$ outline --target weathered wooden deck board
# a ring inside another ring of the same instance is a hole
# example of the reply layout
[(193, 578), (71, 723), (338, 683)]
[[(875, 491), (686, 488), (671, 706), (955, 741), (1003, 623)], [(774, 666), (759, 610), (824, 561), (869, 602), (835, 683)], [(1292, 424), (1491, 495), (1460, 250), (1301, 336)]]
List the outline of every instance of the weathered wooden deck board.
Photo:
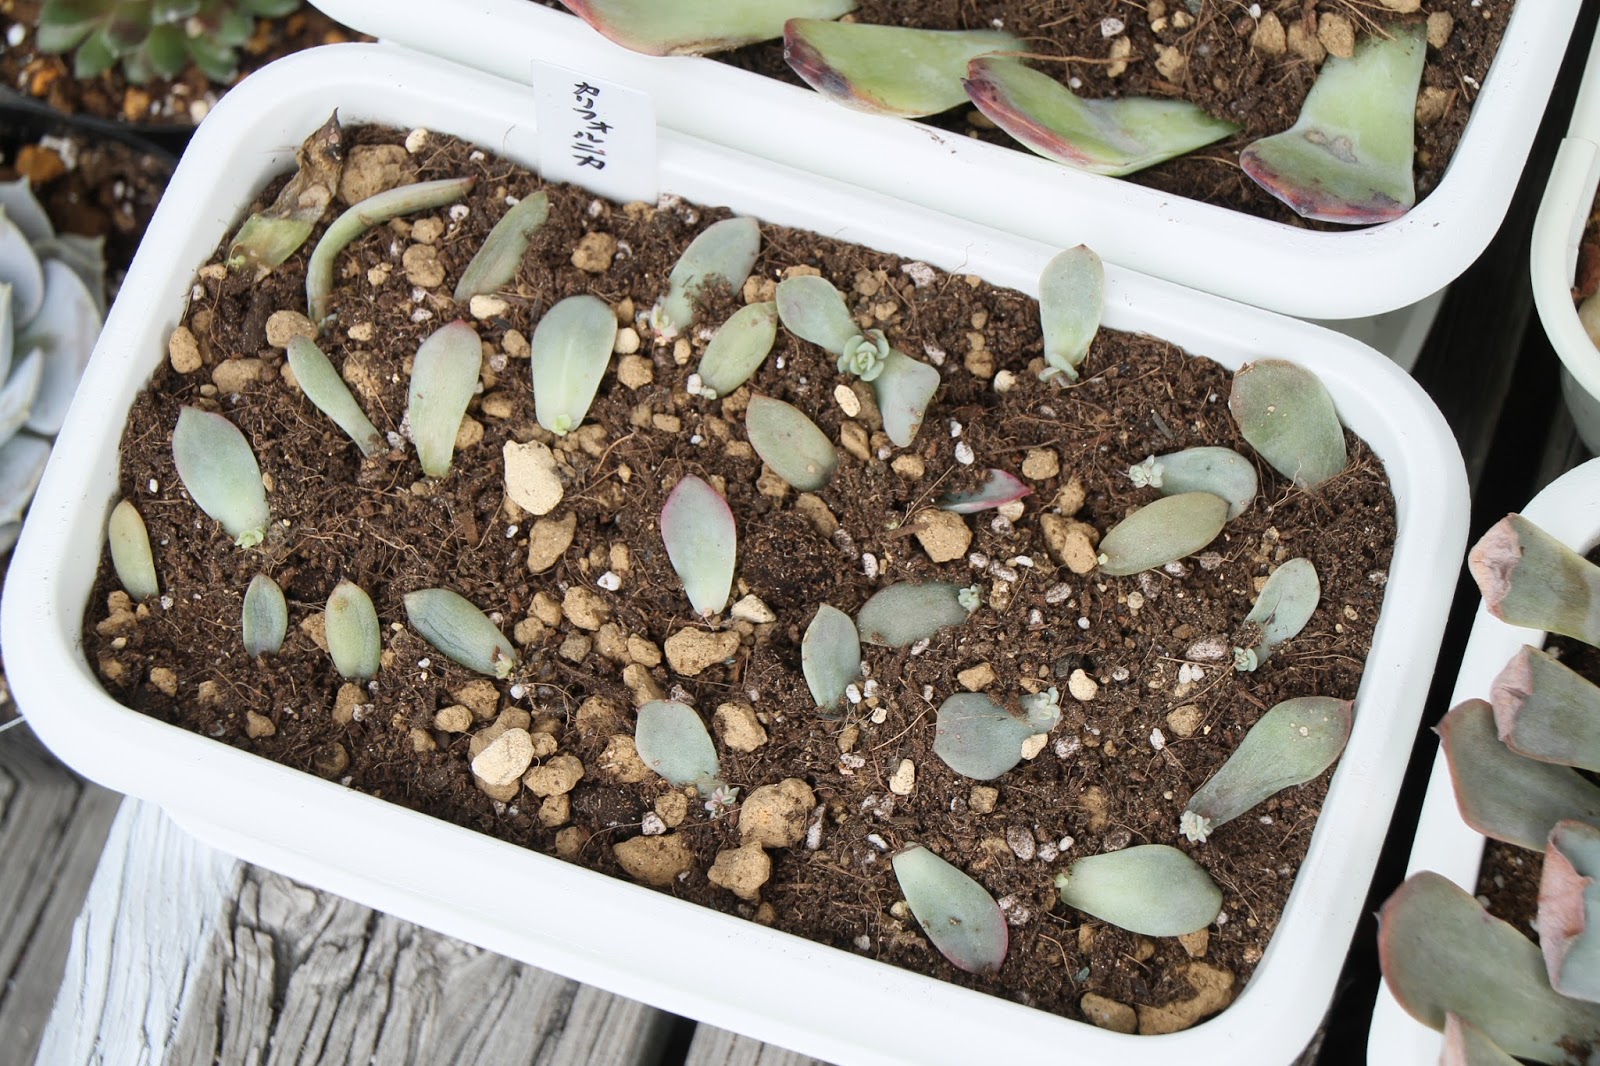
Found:
[(129, 801), (118, 816), (73, 936), (67, 972), (41, 1045), (39, 1066), (140, 1062), (158, 1066), (410, 1063), (563, 1066), (644, 1066), (658, 1061), (673, 1019), (666, 1014), (447, 938), (233, 859), (194, 841), (151, 805)]
[(707, 1025), (698, 1025), (685, 1060), (685, 1066), (827, 1066), (813, 1058)]
[(32, 1062), (44, 1025), (59, 989), (73, 923), (79, 912), (121, 797), (78, 779), (44, 750), (22, 724), (0, 736), (0, 909), (0, 1035), (0, 1066), (20, 1066)]

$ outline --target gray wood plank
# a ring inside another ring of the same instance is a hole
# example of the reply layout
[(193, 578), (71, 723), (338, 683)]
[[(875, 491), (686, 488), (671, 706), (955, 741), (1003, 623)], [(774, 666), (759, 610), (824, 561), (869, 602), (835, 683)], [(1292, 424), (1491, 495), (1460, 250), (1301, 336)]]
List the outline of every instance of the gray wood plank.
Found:
[(827, 1066), (816, 1059), (707, 1025), (699, 1025), (696, 1029), (685, 1062), (685, 1066)]

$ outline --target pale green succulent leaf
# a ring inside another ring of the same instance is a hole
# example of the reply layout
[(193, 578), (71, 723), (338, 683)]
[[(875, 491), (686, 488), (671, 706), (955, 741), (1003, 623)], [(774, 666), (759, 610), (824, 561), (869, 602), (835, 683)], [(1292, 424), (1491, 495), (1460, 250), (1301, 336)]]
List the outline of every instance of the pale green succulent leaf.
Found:
[(1480, 1029), (1453, 1013), (1447, 1013), (1444, 1029), (1444, 1046), (1438, 1066), (1518, 1066), (1517, 1060), (1501, 1049)]
[(368, 594), (356, 584), (346, 580), (338, 583), (329, 597), (325, 611), (325, 637), (329, 652), (339, 673), (348, 680), (367, 681), (375, 677), (381, 666), (381, 631), (374, 606)]
[(850, 683), (860, 676), (862, 662), (860, 641), (855, 623), (843, 612), (824, 602), (818, 609), (803, 638), (801, 648), (802, 670), (812, 697), (818, 707), (827, 710), (837, 707)]
[(1247, 364), (1235, 372), (1228, 404), (1244, 438), (1273, 468), (1302, 488), (1314, 488), (1342, 472), (1348, 463), (1344, 434), (1330, 395), (1315, 374), (1287, 360), (1268, 359)]
[(1164, 565), (1200, 551), (1220, 533), (1226, 521), (1229, 503), (1207, 492), (1191, 492), (1161, 498), (1135, 511), (1105, 534), (1100, 543), (1100, 568), (1104, 573), (1115, 576), (1129, 575)]
[(403, 600), (409, 623), (428, 643), (457, 664), (485, 675), (503, 679), (509, 676), (518, 663), (518, 656), (514, 646), (487, 615), (463, 596), (449, 589), (429, 588), (408, 593)]
[(905, 647), (935, 635), (941, 628), (966, 622), (970, 612), (960, 601), (961, 587), (951, 582), (902, 583), (886, 587), (868, 599), (858, 612), (856, 623), (861, 639), (870, 644), (892, 647)]
[(945, 700), (937, 711), (934, 753), (958, 774), (977, 780), (993, 780), (1016, 766), (1022, 760), (1022, 746), (1030, 737), (1052, 730), (1060, 719), (1059, 692), (1055, 688), (1021, 697), (1021, 713), (1014, 712), (983, 693), (956, 693)]
[(714, 397), (725, 397), (747, 381), (759, 368), (769, 354), (775, 342), (778, 320), (776, 303), (771, 301), (751, 304), (734, 313), (716, 332), (709, 342), (698, 367), (703, 386)]
[(1600, 646), (1600, 568), (1519, 514), (1511, 514), (1490, 528), (1468, 554), (1468, 567), (1482, 593), (1487, 611), (1505, 622), (1573, 637)]
[(784, 27), (785, 59), (803, 81), (834, 101), (857, 110), (877, 114), (919, 117), (938, 113), (969, 102), (963, 83), (971, 60), (986, 53), (1021, 50), (1024, 44), (1012, 34), (993, 30), (948, 31), (794, 18)]
[(41, 243), (56, 238), (56, 231), (46, 212), (33, 193), (29, 178), (20, 177), (8, 182), (0, 182), (0, 213), (19, 229), (30, 244), (36, 247)]
[(837, 471), (838, 458), (831, 441), (803, 412), (785, 402), (761, 395), (751, 396), (746, 413), (746, 429), (749, 442), (765, 464), (789, 485), (802, 492), (815, 492), (829, 484)]
[(440, 328), (423, 341), (414, 358), (405, 421), (424, 472), (437, 478), (449, 472), (456, 438), (467, 407), (477, 387), (482, 364), (481, 342), (475, 331), (463, 322), (457, 321)]
[(1526, 645), (1515, 654), (1491, 685), (1490, 698), (1499, 737), (1513, 752), (1527, 758), (1600, 772), (1600, 688), (1544, 651)]
[(537, 324), (531, 342), (531, 369), (537, 420), (541, 426), (562, 437), (582, 425), (610, 361), (618, 328), (615, 314), (604, 301), (587, 294), (568, 297), (555, 304)]
[(277, 653), (281, 650), (287, 631), (288, 614), (286, 601), (281, 587), (267, 574), (257, 574), (253, 578), (243, 599), (242, 610), (242, 641), (247, 654), (254, 658)]
[(664, 503), (660, 518), (660, 528), (669, 559), (694, 610), (702, 616), (715, 616), (725, 608), (731, 591), (737, 551), (737, 530), (733, 514), (726, 501), (712, 486), (691, 474), (680, 480)]
[(270, 516), (259, 466), (252, 450), (242, 433), (225, 416), (184, 406), (172, 434), (172, 446), (176, 470), (191, 498), (207, 515), (219, 522), (240, 547), (251, 547), (262, 542)]
[[(287, 360), (297, 383), (308, 399), (356, 443), (364, 455), (370, 458), (385, 451), (384, 438), (364, 413), (340, 375), (326, 355), (313, 341), (303, 336), (294, 336), (287, 345)], [(453, 451), (454, 435), (453, 430), (450, 444)], [(477, 344), (475, 333), (472, 343)], [(415, 421), (411, 429), (416, 432)]]
[[(0, 282), (0, 381), (9, 378), (16, 348), (15, 341), (14, 319), (12, 311), (12, 299), (13, 287), (6, 283)], [(28, 398), (30, 405), (32, 397), (31, 392)], [(24, 420), (27, 412), (23, 410)], [(20, 425), (22, 418), (16, 423)], [(42, 352), (38, 355), (42, 358)]]
[(33, 347), (13, 371), (0, 390), (0, 441), (9, 440), (27, 421), (33, 409), (43, 376), (45, 359), (43, 349)]
[(1100, 256), (1086, 246), (1080, 245), (1061, 252), (1052, 259), (1041, 274), (1039, 303), (1045, 358), (1049, 367), (1075, 381), (1100, 326), (1104, 303), (1104, 269)]
[(817, 345), (836, 357), (842, 355), (848, 342), (862, 334), (837, 289), (827, 280), (815, 275), (800, 275), (782, 280), (776, 288), (775, 300), (779, 317), (786, 329), (801, 339)]
[(21, 326), (18, 339), (20, 349), (40, 348), (44, 355), (41, 380), (25, 425), (31, 430), (44, 435), (55, 435), (64, 425), (71, 402), (99, 335), (101, 322), (98, 304), (77, 273), (64, 263), (52, 259), (44, 261), (45, 295), (36, 315)]
[(634, 51), (656, 56), (713, 53), (782, 36), (786, 20), (795, 17), (834, 19), (855, 9), (856, 0), (674, 0), (670, 4), (657, 0), (561, 0), (572, 11), (613, 42)]
[(1203, 446), (1154, 457), (1147, 461), (1159, 469), (1158, 483), (1147, 482), (1164, 496), (1190, 492), (1209, 492), (1229, 502), (1228, 518), (1229, 522), (1249, 508), (1258, 491), (1258, 479), (1254, 465), (1242, 455), (1229, 448), (1217, 446)]
[(50, 441), (24, 433), (19, 433), (0, 445), (0, 524), (9, 524), (20, 521), (43, 475), (50, 453)]
[(546, 222), (549, 212), (549, 200), (545, 191), (537, 191), (521, 200), (507, 211), (495, 225), (464, 271), (454, 291), (453, 298), (458, 304), (470, 301), (473, 296), (492, 292), (507, 285), (514, 279), (534, 235)]
[(1246, 622), (1256, 624), (1260, 630), (1260, 644), (1253, 649), (1252, 664), (1248, 669), (1255, 669), (1270, 656), (1275, 646), (1298, 635), (1314, 613), (1320, 601), (1321, 589), (1317, 573), (1312, 563), (1303, 557), (1286, 561), (1271, 574), (1246, 618)]
[(12, 222), (5, 211), (0, 211), (0, 283), (11, 287), (12, 295), (11, 299), (13, 320), (19, 326), (24, 326), (37, 314), (45, 296), (45, 284), (44, 269), (28, 238), (21, 228)]
[(734, 217), (714, 223), (699, 234), (682, 253), (670, 273), (668, 290), (651, 312), (651, 325), (661, 336), (672, 337), (689, 328), (694, 322), (695, 301), (708, 286), (722, 285), (737, 291), (753, 268), (760, 249), (760, 233), (758, 221), (748, 217)]
[(1539, 893), (1539, 925), (1541, 946), (1551, 984), (1560, 994), (1592, 1003), (1600, 1002), (1600, 930), (1595, 929), (1600, 910), (1600, 828), (1578, 820), (1558, 822), (1551, 832), (1545, 856)]
[(916, 437), (932, 399), (941, 382), (939, 370), (891, 348), (882, 366), (882, 370), (871, 382), (875, 398), (881, 414), (885, 433), (896, 447), (909, 448)]
[(1118, 927), (1147, 936), (1178, 936), (1203, 929), (1216, 919), (1221, 910), (1222, 892), (1202, 867), (1178, 848), (1153, 843), (1079, 859), (1054, 879), (1062, 902)]
[(693, 707), (677, 701), (651, 700), (639, 708), (635, 730), (635, 744), (639, 757), (648, 767), (675, 787), (694, 786), (707, 795), (719, 785), (720, 764), (711, 738), (704, 723)]
[(100, 318), (104, 317), (106, 310), (106, 265), (104, 257), (105, 237), (89, 237), (69, 232), (35, 242), (34, 249), (42, 262), (55, 260), (70, 268), (79, 278), (92, 298)]
[(977, 974), (994, 974), (1000, 969), (1008, 950), (1009, 934), (1005, 916), (992, 896), (976, 881), (922, 845), (911, 844), (894, 855), (892, 863), (899, 886), (913, 915), (941, 955), (961, 970)]
[(136, 507), (130, 500), (124, 499), (113, 508), (108, 523), (108, 542), (114, 570), (123, 589), (136, 601), (145, 601), (160, 594), (148, 532), (142, 517)]

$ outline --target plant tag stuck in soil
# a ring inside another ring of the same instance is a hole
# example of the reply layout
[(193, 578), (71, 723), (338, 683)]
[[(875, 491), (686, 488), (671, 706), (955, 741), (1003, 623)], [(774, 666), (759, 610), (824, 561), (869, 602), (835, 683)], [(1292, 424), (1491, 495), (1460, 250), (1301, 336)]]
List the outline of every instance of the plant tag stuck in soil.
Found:
[(653, 103), (648, 95), (587, 74), (548, 63), (532, 62), (531, 67), (535, 95), (537, 132), (542, 172), (546, 180), (576, 183), (599, 195), (622, 202), (639, 201), (654, 203), (659, 194), (656, 143), (656, 119)]

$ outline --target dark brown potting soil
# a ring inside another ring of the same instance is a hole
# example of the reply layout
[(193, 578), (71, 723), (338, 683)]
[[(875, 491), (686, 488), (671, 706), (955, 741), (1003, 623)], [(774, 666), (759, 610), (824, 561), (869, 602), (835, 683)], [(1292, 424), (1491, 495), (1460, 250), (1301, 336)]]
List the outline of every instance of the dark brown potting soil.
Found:
[[(547, 185), (552, 208), (500, 310), (474, 323), (489, 354), (448, 475), (426, 479), (408, 447), (368, 461), (285, 380), (283, 354), (264, 339), (269, 314), (304, 307), (305, 249), (260, 285), (207, 267), (187, 316), (206, 365), (185, 375), (164, 364), (136, 404), (124, 436), (121, 488), (148, 522), (164, 597), (128, 613), (107, 563), (85, 614), (85, 647), (112, 694), (136, 709), (239, 748), (508, 841), (624, 877), (611, 848), (659, 821), (692, 849), (690, 867), (665, 892), (837, 947), (1072, 1017), (1090, 991), (1136, 1008), (1158, 1029), (1164, 1003), (1186, 1024), (1223, 1005), (1251, 973), (1275, 927), (1324, 798), (1326, 778), (1282, 793), (1193, 847), (1177, 833), (1183, 805), (1266, 709), (1294, 695), (1354, 696), (1382, 599), (1395, 526), (1392, 498), (1379, 461), (1352, 436), (1350, 469), (1317, 492), (1300, 492), (1262, 464), (1260, 496), (1202, 555), (1129, 578), (1069, 572), (1045, 548), (1040, 515), (1057, 510), (1103, 531), (1155, 495), (1130, 483), (1126, 468), (1152, 454), (1217, 443), (1251, 455), (1227, 412), (1228, 373), (1153, 337), (1100, 331), (1081, 384), (1059, 388), (1029, 372), (1042, 353), (1036, 302), (1017, 293), (805, 232), (764, 225), (761, 259), (742, 292), (715, 292), (702, 301), (702, 321), (715, 323), (789, 273), (819, 271), (900, 349), (940, 367), (941, 391), (911, 449), (890, 448), (869, 405), (852, 419), (841, 408), (832, 358), (785, 333), (751, 385), (712, 403), (685, 392), (705, 337), (658, 345), (640, 323), (686, 242), (728, 211), (680, 203), (615, 206), (574, 187)], [(429, 333), (464, 313), (446, 295), (506, 203), (540, 186), (535, 175), (435, 135), (410, 161), (418, 179), (477, 174), (466, 208), (387, 224), (343, 254), (323, 345), (381, 431), (399, 431), (413, 352)], [(739, 843), (739, 806), (714, 812), (626, 758), (635, 706), (653, 694), (689, 701), (709, 723), (721, 705), (754, 710), (767, 741), (735, 751), (715, 726), (724, 779), (741, 792), (799, 777), (819, 802), (814, 841), (772, 849), (773, 878), (748, 902), (706, 879), (717, 853)], [(822, 601), (850, 613), (888, 583), (934, 579), (978, 586), (983, 602), (966, 624), (941, 631), (921, 650), (866, 647), (865, 697), (836, 719), (817, 714), (800, 671), (800, 637)], [(1147, 842), (1175, 843), (1205, 865), (1225, 893), (1223, 918), (1184, 941), (1131, 935), (1060, 905), (1051, 880), (1072, 859)], [(598, 294), (644, 335), (637, 355), (612, 362), (584, 428), (559, 440), (536, 425), (525, 339), (554, 300), (583, 291)], [(1012, 924), (1011, 953), (997, 978), (974, 977), (948, 965), (901, 907), (889, 855), (914, 841), (951, 860), (1003, 902)], [(261, 549), (241, 550), (187, 499), (172, 465), (169, 434), (184, 403), (226, 413), (255, 446), (275, 520)], [(696, 619), (663, 551), (657, 517), (668, 490), (690, 473), (722, 486), (739, 525), (736, 599), (753, 594), (777, 615), (774, 623)], [(1046, 685), (1060, 688), (1064, 717), (1037, 756), (987, 785), (957, 776), (932, 753), (935, 710), (966, 678), (1005, 703)], [(402, 594), (431, 585), (454, 588), (516, 634), (524, 665), (473, 714), (467, 734), (441, 729), (475, 678), (406, 628)], [(753, 391), (798, 405), (841, 447), (837, 479), (810, 498), (774, 483), (745, 443), (744, 409)], [(471, 733), (531, 722), (585, 769), (568, 799), (489, 798), (469, 769)], [(1252, 675), (1233, 672), (1227, 653), (1272, 566), (1299, 555), (1315, 562), (1324, 596), (1308, 627)], [(933, 564), (913, 532), (943, 491), (989, 466), (1027, 475), (1033, 490), (1015, 521), (990, 511), (964, 519), (972, 544), (957, 560)], [(384, 627), (385, 666), (369, 689), (348, 690), (308, 628), (341, 578), (370, 591)], [(548, 571), (529, 572), (529, 541), (550, 529), (507, 501), (501, 455), (507, 441), (549, 443), (558, 460), (566, 498), (544, 523), (576, 515), (576, 537)], [(282, 654), (254, 663), (239, 644), (241, 595), (255, 573), (270, 573), (288, 594), (291, 628)], [(738, 649), (693, 677), (669, 670), (662, 644), (687, 629), (736, 633)], [(916, 769), (909, 795), (888, 788), (907, 759)], [(394, 144), (403, 134), (367, 129), (359, 140)]]

